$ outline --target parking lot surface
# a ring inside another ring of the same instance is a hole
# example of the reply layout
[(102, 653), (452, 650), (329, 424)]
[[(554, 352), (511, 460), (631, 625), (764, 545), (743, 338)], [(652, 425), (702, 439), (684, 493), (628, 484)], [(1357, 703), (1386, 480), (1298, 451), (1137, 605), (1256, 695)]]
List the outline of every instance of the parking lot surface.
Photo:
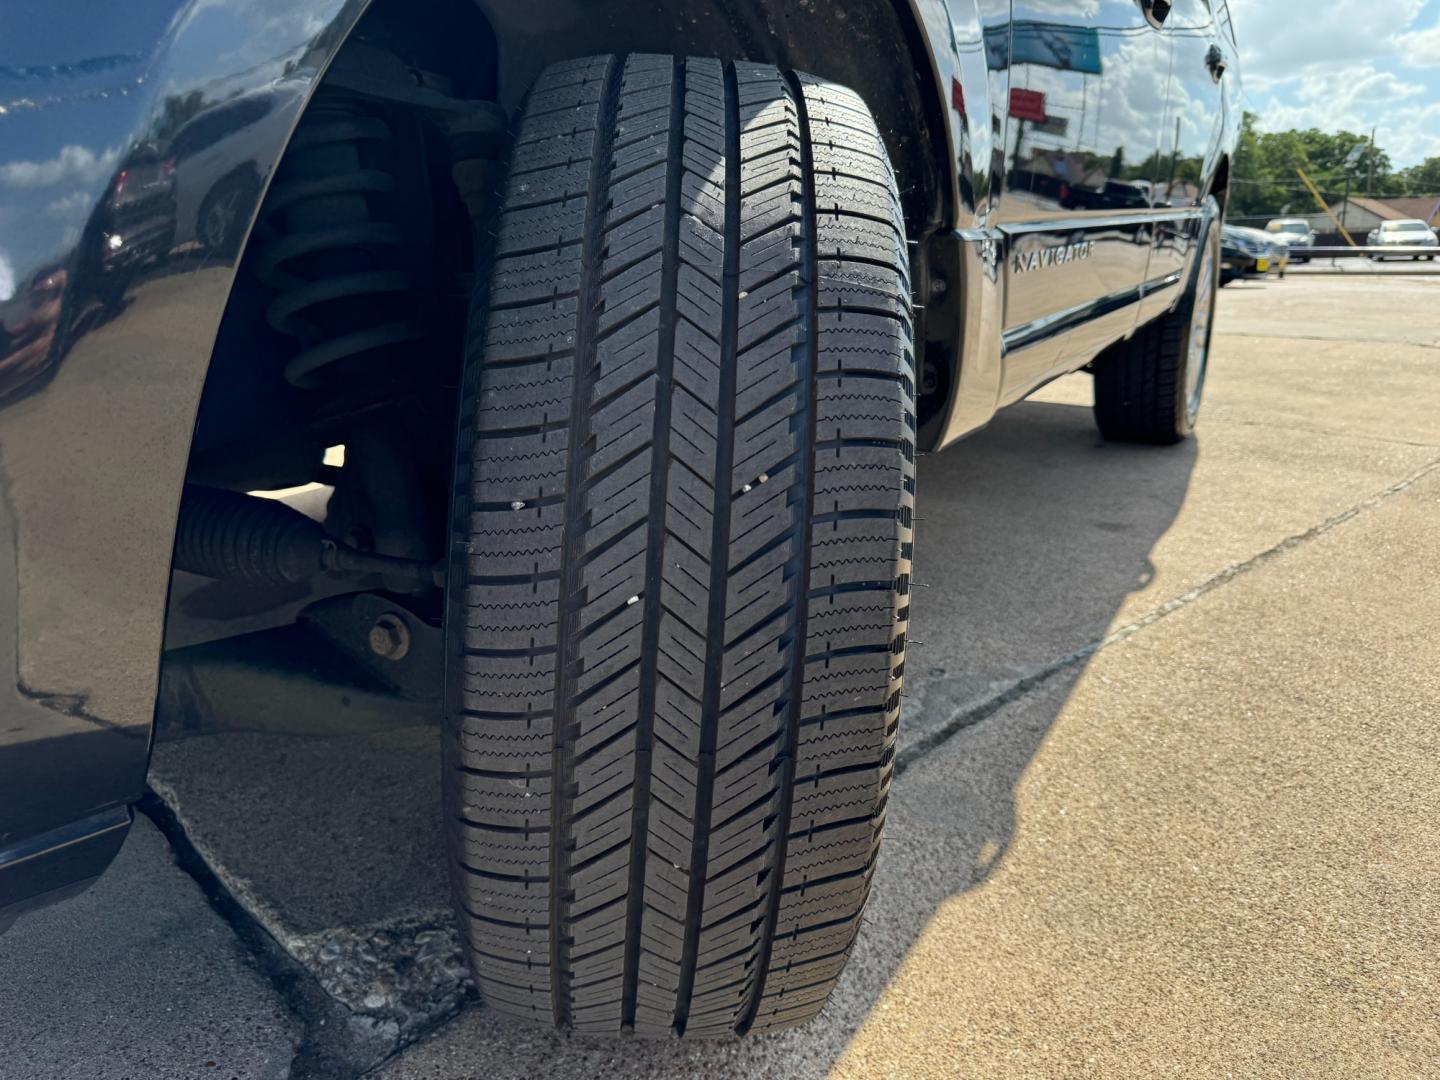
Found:
[(850, 968), (821, 1020), (800, 1031), (735, 1044), (689, 1045), (570, 1038), (502, 1021), (469, 993), (456, 966), (438, 850), (435, 733), (426, 727), (327, 739), (236, 731), (156, 747), (157, 830), (142, 820), (116, 868), (82, 901), (21, 921), (0, 943), (0, 1036), (7, 1077), (373, 1075), (398, 1078), (787, 1077), (1426, 1076), (1440, 1063), (1440, 583), (1440, 277), (1386, 274), (1236, 284), (1222, 293), (1205, 414), (1196, 440), (1164, 450), (1102, 444), (1090, 419), (1088, 375), (1060, 380), (968, 441), (920, 463), (916, 615), (899, 768), (875, 893)]

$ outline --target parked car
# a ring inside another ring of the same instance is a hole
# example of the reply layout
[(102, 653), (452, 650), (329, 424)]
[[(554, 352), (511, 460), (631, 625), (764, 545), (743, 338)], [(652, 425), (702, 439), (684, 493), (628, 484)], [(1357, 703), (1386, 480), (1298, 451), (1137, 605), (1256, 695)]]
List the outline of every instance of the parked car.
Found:
[(12, 295), (0, 297), (0, 402), (28, 391), (51, 370), (62, 312), (61, 298), (68, 280), (68, 273), (63, 265), (41, 265)]
[[(587, 1033), (698, 1038), (765, 1032), (807, 1021), (823, 1007), (860, 927), (893, 774), (907, 645), (917, 452), (946, 449), (1059, 375), (1093, 370), (1095, 419), (1106, 440), (1166, 445), (1193, 434), (1205, 388), (1231, 161), (1241, 112), (1237, 49), (1223, 0), (1097, 0), (1057, 23), (1046, 5), (662, 1), (493, 0), (223, 5), (225, 40), (183, 0), (137, 6), (119, 48), (105, 19), (19, 20), (7, 28), (6, 58), (44, 108), (0, 114), (0, 174), (74, 176), (79, 198), (118, 212), (132, 188), (105, 186), (108, 147), (176, 144), (166, 201), (208, 256), (138, 261), (124, 281), (125, 321), (68, 335), (44, 387), (0, 411), (5, 480), (0, 525), (0, 922), (83, 889), (115, 856), (141, 795), (156, 724), (248, 704), (283, 718), (296, 672), (343, 711), (357, 699), (443, 714), (444, 819), (458, 918), (480, 992), (497, 1011)], [(164, 648), (168, 588), (183, 573), (251, 590), (321, 583), (326, 596), (281, 626), (207, 623), (205, 645)], [(76, 242), (28, 185), (0, 186), (15, 281)], [(314, 482), (333, 487), (323, 524), (255, 494)], [(103, 57), (104, 94), (52, 60), (62, 54)], [(247, 170), (212, 220), (203, 194)]]
[(1303, 218), (1277, 218), (1266, 224), (1265, 231), (1286, 243), (1293, 258), (1298, 262), (1308, 262), (1310, 257), (1307, 250), (1315, 246), (1317, 235), (1307, 220)]
[(110, 180), (109, 187), (93, 213), (83, 236), (81, 263), (82, 271), (80, 284), (87, 284), (109, 307), (117, 306), (139, 273), (166, 257), (175, 241), (175, 163), (153, 144), (144, 143), (132, 149)]
[(1281, 268), (1280, 249), (1268, 233), (1225, 223), (1222, 230), (1221, 284), (1226, 285), (1237, 279), (1263, 279), (1273, 272), (1279, 272)]
[(1131, 182), (1107, 180), (1098, 189), (1076, 186), (1063, 185), (1060, 192), (1060, 205), (1067, 210), (1132, 210), (1149, 208), (1151, 197), (1147, 186)]
[[(1440, 239), (1428, 224), (1418, 219), (1403, 219), (1383, 222), (1368, 234), (1367, 247), (1420, 247), (1433, 248), (1440, 247)], [(1409, 256), (1417, 261), (1421, 259), (1434, 260), (1435, 254), (1416, 254)], [(1392, 256), (1376, 254), (1370, 257), (1381, 261)]]
[(285, 102), (284, 89), (269, 85), (205, 107), (176, 133), (169, 147), (175, 166), (177, 244), (197, 241), (210, 252), (233, 255), (243, 241), (262, 183), (263, 157), (293, 124), (293, 115), (278, 107)]
[(1263, 241), (1268, 245), (1271, 269), (1279, 279), (1284, 279), (1291, 259), (1291, 249), (1285, 235), (1270, 234), (1264, 231), (1251, 229), (1249, 232), (1254, 234), (1255, 238)]

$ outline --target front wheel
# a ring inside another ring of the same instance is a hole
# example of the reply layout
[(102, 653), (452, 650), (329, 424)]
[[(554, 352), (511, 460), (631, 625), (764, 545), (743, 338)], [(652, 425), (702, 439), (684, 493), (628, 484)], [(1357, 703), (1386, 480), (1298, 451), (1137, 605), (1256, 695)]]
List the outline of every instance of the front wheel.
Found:
[(1211, 199), (1188, 289), (1175, 309), (1142, 327), (1131, 339), (1111, 347), (1095, 364), (1095, 416), (1103, 436), (1108, 440), (1171, 445), (1191, 435), (1198, 416), (1207, 375), (1216, 298), (1221, 276), (1221, 231), (1218, 205)]
[(571, 61), (549, 69), (531, 90), (513, 155), (485, 294), (477, 297), (465, 365), (450, 584), (446, 815), (458, 912), (480, 994), (499, 1011), (589, 1033), (718, 1038), (794, 1025), (817, 1014), (837, 980), (861, 920), (887, 803), (905, 657), (914, 480), (915, 384), (907, 245), (894, 176), (869, 110), (852, 91), (765, 65), (652, 56)]

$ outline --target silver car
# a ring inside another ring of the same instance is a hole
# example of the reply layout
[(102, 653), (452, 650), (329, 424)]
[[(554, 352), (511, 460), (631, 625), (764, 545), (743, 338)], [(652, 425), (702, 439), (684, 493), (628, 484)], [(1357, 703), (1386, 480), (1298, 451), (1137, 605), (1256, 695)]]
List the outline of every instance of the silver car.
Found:
[(1318, 235), (1305, 218), (1279, 218), (1270, 221), (1265, 227), (1265, 231), (1287, 245), (1294, 260), (1298, 262), (1308, 262), (1310, 257), (1307, 250), (1314, 247)]
[[(1369, 247), (1417, 247), (1440, 248), (1440, 241), (1435, 232), (1426, 222), (1416, 219), (1384, 221), (1368, 234), (1367, 243)], [(1410, 255), (1416, 260), (1424, 259), (1434, 261), (1436, 253)], [(1377, 254), (1370, 257), (1380, 260), (1390, 256)]]

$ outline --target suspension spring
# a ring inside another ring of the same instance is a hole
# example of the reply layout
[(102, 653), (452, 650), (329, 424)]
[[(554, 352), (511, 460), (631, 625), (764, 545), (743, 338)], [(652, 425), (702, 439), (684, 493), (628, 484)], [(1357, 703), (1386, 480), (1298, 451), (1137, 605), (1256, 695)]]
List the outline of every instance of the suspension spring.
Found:
[(397, 188), (392, 130), (384, 106), (344, 93), (322, 91), (303, 117), (261, 211), (255, 268), (258, 277), (277, 293), (265, 313), (272, 328), (299, 341), (299, 350), (282, 369), (286, 380), (299, 388), (322, 386), (322, 372), (340, 362), (404, 346), (425, 338), (416, 283), (404, 264), (403, 231), (393, 218)]

